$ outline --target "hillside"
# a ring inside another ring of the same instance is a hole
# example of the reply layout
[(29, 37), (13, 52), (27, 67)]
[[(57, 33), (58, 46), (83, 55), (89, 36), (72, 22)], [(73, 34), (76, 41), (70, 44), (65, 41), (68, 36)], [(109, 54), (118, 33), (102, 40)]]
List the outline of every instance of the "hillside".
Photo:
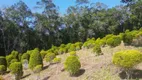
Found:
[[(65, 60), (69, 54), (70, 53), (59, 55), (57, 56), (61, 58), (61, 63), (57, 64), (53, 64), (49, 66), (48, 66), (49, 64), (45, 62), (44, 63), (44, 68), (40, 73), (39, 80), (119, 80), (124, 78), (125, 77), (126, 77), (125, 73), (122, 73), (122, 69), (119, 68), (112, 64), (112, 57), (113, 53), (117, 52), (118, 51), (130, 49), (142, 50), (142, 47), (124, 46), (123, 42), (122, 44), (114, 48), (111, 48), (108, 46), (103, 47), (102, 50), (103, 55), (97, 56), (94, 55), (96, 54), (93, 54), (91, 49), (82, 49), (76, 52), (79, 57), (79, 61), (80, 59), (81, 65), (80, 74), (75, 75), (77, 76), (71, 77), (69, 76), (68, 72), (64, 71), (63, 68), (63, 64)], [(38, 74), (35, 74), (31, 73), (29, 69), (28, 70), (24, 70), (24, 74), (22, 80), (36, 80)], [(142, 68), (142, 64), (141, 64), (136, 67), (137, 70), (134, 72), (133, 77), (142, 78), (142, 71), (141, 73)], [(12, 80), (12, 76), (9, 74), (5, 74), (7, 75), (4, 75), (5, 80)]]

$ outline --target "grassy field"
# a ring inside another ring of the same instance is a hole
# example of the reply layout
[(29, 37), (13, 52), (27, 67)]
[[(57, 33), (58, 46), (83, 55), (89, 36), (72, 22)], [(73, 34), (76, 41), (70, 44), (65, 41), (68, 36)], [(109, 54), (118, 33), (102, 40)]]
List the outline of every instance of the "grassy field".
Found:
[[(112, 59), (113, 53), (117, 52), (118, 51), (130, 49), (134, 49), (142, 51), (142, 49), (141, 47), (125, 46), (123, 45), (125, 44), (121, 44), (121, 45), (114, 48), (113, 48), (106, 46), (103, 48), (102, 49), (103, 55), (99, 56), (95, 56), (95, 55), (96, 54), (92, 53), (92, 49), (83, 49), (79, 51), (77, 51), (77, 55), (79, 56), (79, 59), (81, 63), (81, 66), (80, 73), (73, 77), (69, 76), (68, 72), (64, 71), (63, 64), (65, 60), (69, 54), (68, 53), (57, 56), (60, 57), (62, 59), (61, 63), (57, 64), (53, 64), (49, 66), (49, 64), (45, 62), (44, 63), (44, 69), (39, 73), (41, 74), (36, 74), (32, 73), (28, 68), (28, 70), (24, 70), (24, 75), (22, 79), (23, 80), (57, 80), (121, 80), (126, 78), (126, 75), (121, 68), (117, 67), (116, 66), (112, 64)], [(134, 71), (132, 78), (135, 80), (137, 79), (135, 78), (139, 78), (139, 80), (142, 80), (142, 64), (139, 64)], [(12, 80), (13, 78), (11, 74), (9, 73), (3, 76), (5, 79), (6, 80)]]

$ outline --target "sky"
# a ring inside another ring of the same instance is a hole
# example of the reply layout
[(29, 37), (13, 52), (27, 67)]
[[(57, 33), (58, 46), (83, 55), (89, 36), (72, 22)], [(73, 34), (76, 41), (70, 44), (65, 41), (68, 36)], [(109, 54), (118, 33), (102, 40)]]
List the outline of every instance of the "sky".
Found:
[[(65, 14), (68, 7), (71, 6), (75, 5), (75, 0), (53, 0), (55, 4), (59, 7), (59, 10), (61, 14)], [(120, 0), (89, 0), (94, 3), (97, 2), (101, 2), (105, 4), (110, 8), (116, 6), (116, 5), (120, 5), (120, 3), (121, 5)], [(19, 1), (20, 0), (0, 0), (0, 8), (5, 7), (6, 7), (10, 6)], [(24, 1), (33, 12), (36, 12), (37, 11), (38, 13), (37, 9), (33, 8), (36, 6), (36, 2), (41, 0), (21, 0)]]

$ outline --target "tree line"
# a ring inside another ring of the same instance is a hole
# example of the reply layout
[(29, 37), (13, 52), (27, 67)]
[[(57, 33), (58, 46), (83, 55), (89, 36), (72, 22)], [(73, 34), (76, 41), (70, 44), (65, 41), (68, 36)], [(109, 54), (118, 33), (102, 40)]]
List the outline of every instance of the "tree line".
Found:
[(59, 12), (59, 7), (54, 4), (52, 0), (43, 0), (39, 1), (35, 7), (37, 9), (39, 9), (43, 11), (41, 12), (32, 12), (28, 6), (21, 0), (20, 1), (9, 7), (1, 8), (0, 11), (0, 48), (4, 48), (7, 55), (8, 54), (13, 50), (16, 50), (22, 53), (28, 50), (30, 50), (36, 48), (36, 47), (40, 49), (48, 49), (52, 47), (53, 45), (58, 46), (63, 43), (63, 44), (72, 43), (79, 42), (77, 41), (83, 42), (87, 40), (87, 38), (91, 38), (93, 37), (97, 38), (99, 37), (101, 38), (108, 34), (118, 34), (121, 32), (125, 32), (125, 30), (136, 30), (141, 28), (142, 26), (142, 1), (140, 0), (122, 0), (120, 1), (126, 5), (120, 5), (110, 8), (106, 5), (100, 2), (94, 3), (89, 2), (89, 0), (76, 0), (76, 4), (77, 5), (68, 7), (67, 12), (66, 14), (62, 15)]

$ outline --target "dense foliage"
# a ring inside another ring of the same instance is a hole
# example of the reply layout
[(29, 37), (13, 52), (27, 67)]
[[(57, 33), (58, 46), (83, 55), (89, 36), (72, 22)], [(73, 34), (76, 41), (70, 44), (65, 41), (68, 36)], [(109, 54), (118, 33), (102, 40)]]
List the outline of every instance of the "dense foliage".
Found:
[(66, 70), (71, 74), (69, 75), (74, 75), (79, 72), (79, 70), (81, 66), (80, 62), (76, 56), (72, 56), (72, 55), (68, 57), (65, 62), (64, 65), (65, 70)]
[[(136, 0), (132, 2), (134, 0), (123, 0), (121, 1), (129, 5), (120, 5), (110, 8), (109, 8), (104, 4), (99, 2), (93, 3), (89, 2), (89, 0), (76, 0), (75, 6), (71, 6), (67, 8), (67, 13), (62, 16), (61, 17), (57, 7), (53, 2), (52, 0), (39, 0), (37, 3), (36, 7), (41, 10), (41, 13), (37, 12), (37, 13), (32, 12), (28, 6), (21, 0), (20, 1), (11, 6), (4, 8), (0, 9), (0, 47), (5, 49), (6, 54), (8, 54), (13, 50), (17, 50), (21, 53), (25, 52), (26, 50), (30, 50), (35, 48), (36, 46), (37, 48), (46, 50), (50, 48), (54, 45), (58, 46), (61, 44), (74, 43), (79, 41), (82, 42), (86, 41), (89, 38), (93, 38), (93, 37), (97, 38), (99, 37), (101, 38), (108, 34), (118, 34), (121, 32), (125, 32), (127, 29), (131, 31), (135, 29), (136, 30), (141, 28), (142, 24), (142, 17), (141, 12), (142, 12), (141, 8), (142, 2), (141, 0)], [(77, 42), (77, 45), (72, 45), (70, 49), (66, 48), (61, 48), (60, 49), (59, 53), (63, 53), (67, 51), (66, 49), (70, 51), (78, 50), (81, 48), (79, 42), (79, 46)], [(130, 44), (132, 40), (132, 35), (128, 33), (123, 35), (123, 39), (126, 44)], [(89, 42), (83, 44), (86, 48), (90, 47), (94, 47), (94, 41), (90, 41), (93, 42), (91, 45)], [(12, 53), (15, 59), (17, 56), (17, 52), (12, 52)], [(45, 56), (44, 52), (42, 56), (43, 57)], [(58, 53), (57, 50), (56, 53)]]

